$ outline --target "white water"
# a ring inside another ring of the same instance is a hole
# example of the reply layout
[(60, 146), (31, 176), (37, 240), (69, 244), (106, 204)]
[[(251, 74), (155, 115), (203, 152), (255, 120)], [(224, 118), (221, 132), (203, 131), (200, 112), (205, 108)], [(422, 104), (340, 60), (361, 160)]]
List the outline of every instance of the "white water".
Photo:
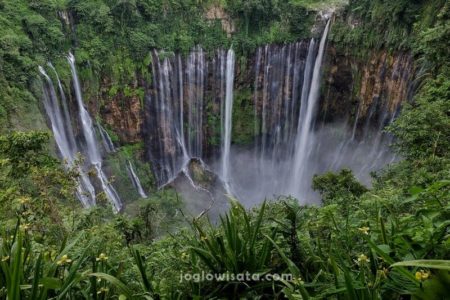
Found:
[(73, 128), (71, 120), (67, 101), (64, 90), (61, 83), (59, 76), (56, 70), (53, 65), (49, 62), (47, 64), (53, 71), (56, 77), (60, 94), (60, 101), (62, 105), (63, 111), (63, 116), (66, 121), (64, 124), (66, 135), (68, 139), (68, 145), (72, 152), (76, 154), (77, 145), (75, 140)]
[(233, 96), (234, 73), (235, 59), (235, 55), (233, 49), (229, 49), (227, 54), (226, 69), (226, 81), (225, 102), (223, 108), (223, 125), (222, 150), (222, 172), (221, 176), (223, 181), (224, 181), (227, 192), (231, 193), (230, 180), (230, 149), (231, 145), (232, 125)]
[(205, 65), (205, 55), (203, 49), (198, 45), (190, 54), (187, 59), (186, 68), (186, 82), (190, 87), (187, 91), (187, 111), (189, 128), (187, 128), (187, 149), (190, 157), (201, 158), (203, 154), (202, 144), (203, 146), (203, 116), (204, 94), (205, 74), (206, 70)]
[(142, 186), (139, 178), (135, 172), (133, 166), (130, 161), (128, 161), (127, 166), (128, 171), (134, 187), (135, 187), (139, 194), (142, 198), (146, 198), (148, 197), (144, 190)]
[[(313, 74), (307, 100), (306, 102), (304, 98), (306, 94), (305, 84), (306, 85), (310, 84), (305, 81), (301, 102), (301, 109), (299, 123), (299, 127), (300, 131), (297, 133), (290, 185), (288, 189), (293, 196), (297, 197), (301, 197), (305, 187), (310, 187), (309, 178), (305, 178), (308, 173), (308, 157), (312, 147), (313, 142), (312, 133), (313, 119), (317, 110), (317, 104), (319, 96), (321, 80), (321, 71), (326, 42), (331, 19), (328, 21), (321, 39), (317, 56), (314, 67)], [(308, 71), (308, 61), (304, 74)], [(305, 78), (309, 78), (309, 76), (305, 76)], [(306, 105), (306, 111), (304, 108)]]
[(95, 167), (98, 179), (99, 179), (103, 190), (107, 198), (113, 206), (116, 211), (120, 211), (122, 207), (122, 203), (116, 191), (109, 181), (102, 169), (102, 159), (100, 154), (95, 136), (95, 133), (92, 120), (88, 112), (84, 106), (81, 90), (75, 66), (75, 58), (70, 52), (67, 58), (68, 58), (72, 74), (72, 78), (79, 111), (79, 118), (81, 122), (82, 131), (85, 139), (85, 153), (89, 163)]
[[(60, 89), (60, 95), (64, 113), (61, 112), (60, 105), (52, 81), (43, 68), (39, 65), (39, 70), (46, 80), (49, 88), (43, 88), (44, 102), (44, 106), (46, 113), (50, 120), (52, 131), (60, 154), (66, 162), (65, 168), (77, 167), (75, 164), (76, 160), (77, 148), (70, 123), (70, 118), (68, 118), (67, 105), (65, 95), (58, 77), (58, 82)], [(85, 172), (78, 168), (79, 176), (77, 187), (77, 196), (83, 206), (88, 207), (95, 205), (95, 190), (88, 176)], [(51, 66), (54, 71), (53, 66)]]
[(98, 121), (97, 123), (97, 127), (101, 137), (103, 145), (107, 153), (117, 152), (111, 138), (108, 133), (101, 125)]
[[(326, 41), (331, 26), (328, 20), (319, 42), (313, 40), (284, 45), (266, 45), (258, 48), (251, 66), (255, 72), (252, 100), (255, 117), (254, 129), (255, 133), (254, 147), (238, 145), (232, 145), (233, 76), (230, 51), (219, 50), (207, 59), (200, 47), (195, 47), (184, 61), (178, 54), (153, 61), (154, 72), (153, 89), (148, 98), (151, 102), (147, 107), (146, 129), (151, 133), (146, 136), (146, 145), (161, 187), (171, 182), (180, 174), (188, 174), (187, 165), (192, 157), (205, 159), (219, 176), (228, 192), (237, 196), (247, 205), (258, 203), (264, 198), (290, 194), (306, 204), (318, 201), (318, 196), (311, 190), (311, 179), (313, 175), (350, 167), (364, 184), (370, 184), (369, 172), (378, 170), (392, 159), (388, 146), (389, 141), (381, 131), (390, 120), (378, 117), (379, 112), (391, 117), (393, 111), (380, 102), (373, 105), (374, 113), (369, 113), (367, 124), (363, 130), (357, 120), (349, 126), (348, 117), (330, 122), (318, 119), (320, 92), (321, 70), (326, 50)], [(379, 128), (372, 126), (380, 123)]]

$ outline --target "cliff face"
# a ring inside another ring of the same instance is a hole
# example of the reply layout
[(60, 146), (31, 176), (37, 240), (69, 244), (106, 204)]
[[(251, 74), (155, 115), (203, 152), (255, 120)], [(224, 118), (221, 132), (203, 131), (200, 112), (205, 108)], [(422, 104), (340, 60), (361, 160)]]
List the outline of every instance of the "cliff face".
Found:
[(118, 94), (105, 104), (100, 111), (100, 114), (105, 123), (110, 126), (119, 137), (122, 143), (133, 143), (141, 141), (141, 130), (143, 121), (142, 112), (141, 99), (137, 96), (129, 96), (127, 97), (121, 94)]
[(402, 102), (411, 100), (414, 90), (414, 76), (415, 68), (412, 53), (404, 52), (389, 53), (385, 50), (372, 51), (365, 59), (340, 51), (333, 45), (329, 45), (327, 53), (323, 76), (324, 85), (322, 89), (321, 102), (319, 116), (325, 122), (344, 119), (353, 122), (357, 121), (359, 125), (369, 119), (375, 120), (383, 118), (383, 114), (394, 115), (399, 109)]
[[(389, 53), (385, 50), (372, 51), (366, 60), (347, 53), (328, 43), (322, 75), (323, 81), (318, 117), (321, 122), (329, 122), (343, 120), (351, 124), (356, 121), (358, 128), (367, 122), (377, 125), (384, 115), (393, 115), (400, 107), (401, 102), (412, 99), (414, 87), (414, 63), (412, 55), (406, 52)], [(282, 114), (281, 103), (284, 98), (289, 99), (295, 91), (295, 86), (301, 85), (302, 71), (297, 78), (293, 75), (293, 67), (304, 69), (308, 40), (298, 44), (284, 47), (274, 45), (262, 47), (249, 57), (243, 65), (236, 61), (235, 92), (235, 113), (250, 112), (251, 116), (245, 116), (246, 120), (238, 120), (238, 126), (253, 134), (255, 123), (252, 113), (255, 109), (254, 104), (257, 103), (256, 111), (260, 119), (264, 104), (264, 111)], [(143, 138), (144, 109), (139, 95), (124, 95), (123, 91), (111, 96), (109, 92), (111, 85), (107, 80), (103, 80), (99, 95), (91, 101), (90, 110), (95, 115), (99, 115), (105, 124), (109, 126), (119, 138), (122, 144), (140, 142)], [(222, 78), (215, 68), (218, 68), (217, 57), (213, 57), (206, 68), (205, 79), (203, 110), (204, 114), (202, 136), (208, 142), (203, 143), (204, 151), (209, 156), (213, 156), (216, 148), (220, 145), (220, 100), (224, 95), (224, 90), (220, 86)], [(267, 59), (280, 59), (277, 69), (264, 70), (262, 64)], [(280, 101), (277, 107), (266, 107), (271, 103), (266, 103), (263, 98), (269, 96)], [(272, 82), (271, 87), (264, 86), (263, 80), (265, 71)], [(303, 60), (296, 61), (292, 58), (296, 52), (302, 53)], [(293, 116), (299, 108), (297, 104), (285, 108), (292, 111)], [(142, 88), (146, 84), (142, 82), (134, 84), (131, 89)], [(272, 114), (266, 122), (284, 117)], [(148, 120), (156, 117), (148, 114), (153, 110), (146, 112)], [(153, 86), (146, 93), (154, 94)], [(261, 120), (256, 120), (257, 126), (261, 126)], [(291, 120), (292, 126), (296, 126), (295, 120)], [(286, 112), (286, 118), (292, 115)], [(185, 107), (189, 105), (185, 99)], [(287, 67), (282, 64), (292, 64)], [(275, 97), (273, 93), (281, 95)], [(294, 84), (294, 79), (299, 81)]]
[[(99, 116), (103, 123), (117, 135), (121, 144), (134, 143), (142, 141), (143, 110), (142, 105), (143, 101), (140, 95), (134, 92), (126, 94), (124, 91), (118, 91), (112, 96), (110, 92), (112, 85), (108, 79), (103, 79), (98, 95), (90, 98), (88, 102), (90, 113), (95, 116), (95, 115)], [(134, 91), (143, 89), (142, 84), (140, 83), (136, 83), (127, 87), (127, 90)]]

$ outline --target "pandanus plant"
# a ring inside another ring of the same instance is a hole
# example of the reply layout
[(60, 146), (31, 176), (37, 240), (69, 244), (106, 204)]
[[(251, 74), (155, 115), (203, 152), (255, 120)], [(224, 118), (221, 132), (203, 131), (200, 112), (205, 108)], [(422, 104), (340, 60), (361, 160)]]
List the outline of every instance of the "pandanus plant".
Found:
[[(272, 264), (273, 246), (269, 240), (264, 238), (263, 234), (266, 233), (274, 239), (276, 232), (263, 223), (266, 205), (264, 202), (256, 216), (252, 216), (238, 201), (231, 199), (231, 209), (227, 214), (221, 217), (218, 225), (214, 225), (209, 222), (194, 221), (193, 225), (197, 238), (191, 241), (189, 249), (190, 255), (190, 263), (193, 267), (193, 272), (205, 271), (216, 274), (258, 274), (262, 276), (273, 271)], [(193, 286), (193, 290), (197, 290), (201, 295), (211, 297), (224, 295), (238, 297), (257, 290), (262, 291), (266, 288), (272, 286), (273, 282), (246, 280), (234, 280), (229, 281), (216, 281), (209, 284), (201, 283), (197, 287)], [(192, 282), (190, 283), (195, 285), (198, 283)]]
[(0, 243), (0, 299), (5, 298), (9, 300), (22, 299), (46, 299), (51, 297), (55, 297), (59, 299), (66, 298), (72, 298), (75, 296), (73, 287), (82, 279), (82, 275), (79, 271), (86, 258), (86, 250), (73, 261), (67, 254), (75, 245), (81, 236), (68, 245), (63, 241), (62, 245), (57, 253), (45, 252), (47, 253), (37, 253), (33, 251), (31, 237), (29, 233), (30, 225), (26, 224), (21, 224), (19, 220), (15, 228), (12, 232), (3, 231)]
[(133, 291), (119, 279), (120, 273), (108, 263), (108, 256), (104, 253), (94, 254), (89, 252), (92, 245), (86, 245), (80, 254), (71, 256), (71, 251), (82, 239), (83, 235), (79, 235), (68, 245), (64, 239), (59, 250), (54, 252), (47, 250), (40, 253), (33, 248), (32, 237), (30, 233), (31, 228), (30, 224), (21, 224), (19, 220), (13, 231), (3, 231), (0, 240), (0, 299), (16, 300), (29, 299), (35, 300), (54, 299), (92, 299), (96, 300), (107, 299), (113, 294), (119, 294), (121, 299), (150, 299), (152, 294), (152, 287), (146, 274), (142, 257), (137, 250), (130, 249), (141, 276), (142, 291)]

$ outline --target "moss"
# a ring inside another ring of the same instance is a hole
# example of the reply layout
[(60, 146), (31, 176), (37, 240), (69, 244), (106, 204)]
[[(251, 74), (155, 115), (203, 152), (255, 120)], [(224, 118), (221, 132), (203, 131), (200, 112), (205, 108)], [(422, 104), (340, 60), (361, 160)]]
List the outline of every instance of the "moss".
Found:
[(252, 92), (250, 88), (244, 88), (240, 90), (236, 90), (234, 95), (233, 112), (232, 144), (241, 145), (247, 145), (253, 142), (255, 132), (254, 130), (255, 126), (255, 122), (254, 107), (252, 99)]
[(216, 109), (215, 104), (210, 96), (207, 96), (205, 100), (206, 100), (207, 105), (206, 109), (207, 123), (208, 141), (207, 141), (209, 146), (214, 146), (212, 147), (220, 146), (221, 142), (221, 119), (220, 114), (216, 113), (217, 107)]

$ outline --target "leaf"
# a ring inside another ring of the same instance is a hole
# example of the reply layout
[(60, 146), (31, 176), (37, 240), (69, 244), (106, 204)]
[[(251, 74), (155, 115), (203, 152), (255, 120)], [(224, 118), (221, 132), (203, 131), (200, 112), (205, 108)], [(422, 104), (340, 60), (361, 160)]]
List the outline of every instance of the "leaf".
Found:
[(377, 247), (385, 253), (389, 254), (392, 250), (390, 246), (386, 244), (381, 244), (383, 245), (377, 245)]
[(424, 191), (423, 188), (415, 186), (414, 186), (410, 189), (409, 193), (410, 192), (412, 196), (415, 196), (419, 194)]
[[(384, 244), (388, 244), (386, 231), (384, 222), (382, 217), (381, 208), (378, 213), (378, 217), (380, 225), (380, 229), (383, 241)], [(388, 252), (390, 251), (385, 251)]]
[[(275, 242), (272, 238), (265, 234), (263, 235), (272, 243), (279, 253), (282, 258), (288, 266), (289, 270), (291, 274), (298, 278), (301, 276), (300, 271), (296, 265), (285, 255), (283, 251)], [(303, 299), (307, 300), (311, 298), (310, 297), (309, 294), (305, 288), (302, 284), (299, 284), (298, 287)]]
[(146, 292), (153, 292), (151, 284), (147, 276), (145, 269), (144, 263), (141, 256), (139, 251), (135, 249), (132, 248), (131, 251), (133, 257), (140, 273), (142, 281), (142, 284)]
[(290, 272), (297, 278), (301, 276), (299, 268), (287, 257), (283, 251), (275, 242), (272, 238), (265, 234), (264, 235), (274, 246), (277, 250), (279, 254), (285, 262), (287, 265)]
[(119, 289), (120, 292), (128, 299), (133, 299), (133, 292), (121, 281), (115, 277), (105, 273), (91, 273), (87, 276), (92, 276), (100, 278), (105, 280), (109, 282)]
[[(384, 261), (390, 264), (394, 264), (394, 260), (388, 255), (390, 254), (385, 252), (377, 246), (371, 239), (365, 236), (363, 238), (367, 241), (370, 247), (380, 256), (381, 256)], [(410, 279), (412, 282), (417, 283), (417, 280), (416, 280), (414, 275), (412, 274), (407, 270), (403, 268), (398, 268), (399, 272), (403, 274), (406, 278)]]
[(22, 234), (19, 232), (17, 236), (17, 240), (13, 245), (11, 253), (12, 253), (11, 258), (12, 256), (11, 283), (10, 288), (8, 291), (8, 300), (20, 300), (20, 279), (23, 278), (23, 262), (22, 249), (23, 245)]
[(358, 299), (357, 298), (357, 296), (355, 288), (353, 284), (353, 280), (348, 269), (343, 266), (342, 265), (344, 276), (346, 289), (347, 293), (346, 294), (347, 299), (354, 300)]
[(35, 264), (34, 269), (34, 273), (32, 286), (32, 290), (30, 299), (36, 299), (38, 298), (39, 280), (41, 273), (42, 258), (42, 254), (39, 254), (39, 255)]
[(51, 277), (45, 277), (41, 279), (40, 282), (45, 288), (53, 290), (60, 289), (62, 285), (62, 281), (60, 279)]
[(450, 260), (412, 260), (408, 261), (404, 261), (395, 263), (390, 266), (392, 267), (419, 267), (433, 269), (438, 269), (450, 271)]
[(83, 253), (79, 256), (76, 262), (70, 267), (69, 274), (65, 277), (60, 293), (57, 298), (60, 299), (65, 299), (65, 295), (69, 292), (73, 285), (77, 283), (81, 280), (81, 276), (78, 272), (81, 268), (81, 266), (85, 260), (87, 251), (89, 250), (91, 245), (87, 245), (86, 249), (84, 249)]

